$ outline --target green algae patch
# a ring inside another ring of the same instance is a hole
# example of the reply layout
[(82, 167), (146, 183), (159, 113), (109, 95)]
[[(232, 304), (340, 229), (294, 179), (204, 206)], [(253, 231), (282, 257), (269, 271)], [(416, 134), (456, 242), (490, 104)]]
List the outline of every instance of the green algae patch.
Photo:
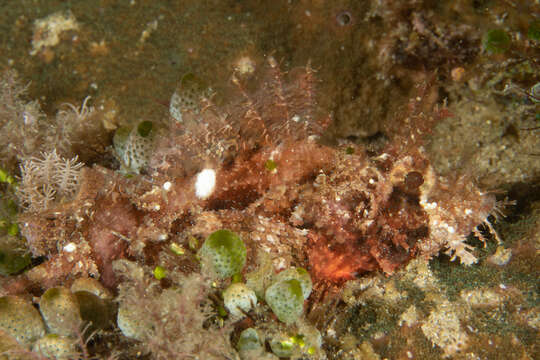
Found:
[(539, 42), (540, 40), (540, 20), (537, 20), (530, 23), (528, 30), (528, 38), (535, 41)]
[(0, 275), (4, 276), (16, 274), (20, 272), (26, 268), (31, 262), (30, 255), (20, 251), (14, 250), (4, 250), (0, 249)]
[(303, 311), (303, 306), (304, 298), (301, 285), (299, 281), (295, 279), (285, 280), (273, 283), (265, 292), (265, 300), (279, 320), (287, 324), (290, 324), (294, 322), (299, 318)]
[(221, 278), (225, 278), (230, 277), (240, 272), (243, 268), (246, 262), (246, 248), (241, 238), (236, 234), (229, 230), (218, 230), (210, 235), (205, 241), (199, 253), (203, 266), (211, 268)]
[(509, 49), (511, 44), (511, 39), (508, 33), (501, 29), (495, 29), (487, 32), (484, 36), (482, 41), (483, 47), (486, 51), (492, 54), (496, 54), (503, 53)]

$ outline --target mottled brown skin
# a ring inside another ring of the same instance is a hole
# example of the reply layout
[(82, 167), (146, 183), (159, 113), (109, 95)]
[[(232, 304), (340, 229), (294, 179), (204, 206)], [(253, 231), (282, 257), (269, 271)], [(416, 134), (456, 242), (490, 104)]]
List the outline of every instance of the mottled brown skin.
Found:
[[(496, 204), (492, 195), (481, 193), (469, 179), (438, 179), (421, 147), (423, 138), (436, 121), (449, 113), (434, 107), (436, 97), (429, 87), (421, 87), (420, 97), (411, 101), (399, 129), (382, 153), (369, 156), (360, 146), (331, 147), (318, 144), (311, 135), (319, 135), (328, 124), (329, 116), (316, 116), (311, 69), (298, 70), (286, 78), (271, 61), (270, 68), (261, 87), (249, 94), (238, 81), (240, 103), (220, 108), (208, 103), (199, 120), (185, 127), (172, 123), (168, 136), (157, 137), (156, 148), (147, 176), (127, 178), (111, 170), (96, 167), (83, 170), (81, 191), (75, 200), (52, 211), (53, 218), (44, 213), (25, 215), (22, 231), (35, 255), (45, 256), (48, 260), (40, 266), (50, 277), (35, 277), (49, 286), (77, 276), (82, 270), (99, 277), (105, 285), (113, 288), (118, 284), (111, 265), (115, 259), (130, 258), (150, 266), (158, 265), (161, 252), (167, 252), (172, 241), (189, 248), (189, 239), (195, 237), (200, 244), (212, 231), (224, 228), (240, 233), (248, 248), (247, 272), (255, 268), (256, 254), (261, 249), (269, 254), (277, 271), (289, 266), (302, 266), (308, 269), (317, 284), (340, 284), (365, 272), (379, 270), (390, 275), (416, 255), (430, 257), (445, 249), (471, 264), (474, 257), (463, 243), (466, 236), (484, 221)], [(195, 195), (195, 176), (202, 168), (213, 168), (216, 173), (216, 188), (208, 198), (202, 199)], [(196, 269), (195, 248), (182, 266), (185, 271)], [(77, 251), (68, 255), (61, 249), (69, 240), (78, 244)], [(69, 256), (82, 261), (82, 268), (77, 272)], [(275, 163), (276, 169), (266, 168), (269, 158)], [(450, 230), (457, 235), (449, 240)], [(171, 187), (162, 187), (168, 181)]]
[(102, 283), (106, 286), (113, 287), (116, 283), (116, 279), (112, 267), (112, 261), (125, 257), (128, 244), (122, 237), (129, 239), (134, 237), (139, 224), (140, 218), (139, 213), (129, 199), (118, 196), (118, 194), (113, 193), (103, 195), (96, 200), (95, 212), (88, 230), (88, 240), (93, 249), (96, 262), (100, 270)]

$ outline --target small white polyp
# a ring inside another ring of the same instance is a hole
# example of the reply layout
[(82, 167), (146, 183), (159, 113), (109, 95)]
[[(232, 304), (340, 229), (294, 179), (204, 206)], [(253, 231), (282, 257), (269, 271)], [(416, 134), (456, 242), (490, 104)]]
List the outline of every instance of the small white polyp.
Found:
[(165, 191), (169, 191), (171, 189), (172, 185), (173, 184), (169, 181), (167, 181), (163, 184), (163, 188)]
[(216, 174), (215, 170), (211, 169), (204, 169), (198, 173), (196, 177), (195, 190), (196, 196), (201, 199), (205, 199), (209, 197), (213, 192), (215, 188), (216, 180)]
[(68, 243), (68, 244), (64, 246), (63, 250), (67, 252), (74, 252), (72, 251), (76, 250), (76, 244), (72, 242)]

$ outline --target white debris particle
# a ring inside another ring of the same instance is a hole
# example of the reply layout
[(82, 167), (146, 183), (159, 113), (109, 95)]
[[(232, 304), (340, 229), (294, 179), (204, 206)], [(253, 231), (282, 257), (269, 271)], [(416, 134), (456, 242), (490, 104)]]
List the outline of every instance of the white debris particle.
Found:
[(76, 244), (72, 242), (68, 243), (68, 244), (64, 246), (63, 250), (66, 252), (70, 253), (74, 251), (75, 249), (76, 251)]
[(279, 258), (274, 260), (274, 269), (277, 271), (279, 271), (285, 268), (286, 266), (286, 262), (284, 258), (282, 257)]
[(238, 59), (234, 65), (234, 68), (237, 73), (241, 76), (245, 76), (253, 74), (255, 71), (255, 62), (248, 56), (243, 56)]
[(195, 191), (196, 195), (199, 199), (205, 199), (209, 197), (213, 192), (215, 188), (216, 180), (216, 174), (215, 170), (211, 169), (204, 169), (196, 175)]
[(438, 208), (437, 207), (437, 203), (435, 202), (431, 202), (433, 203), (425, 203), (424, 209), (425, 208), (426, 210), (430, 210)]
[(273, 244), (275, 244), (277, 241), (273, 235), (269, 234), (268, 234), (266, 238), (268, 239), (266, 240)]
[(453, 305), (449, 301), (445, 301), (431, 312), (428, 318), (421, 327), (424, 334), (433, 344), (439, 346), (443, 351), (445, 357), (453, 356), (455, 353), (467, 347), (467, 334), (462, 330), (458, 313)]
[(495, 253), (488, 258), (488, 261), (494, 264), (499, 266), (503, 266), (507, 264), (511, 259), (512, 257), (512, 249), (508, 248), (504, 248), (504, 246), (498, 246)]
[(56, 12), (42, 19), (36, 20), (34, 24), (34, 31), (32, 41), (32, 48), (30, 55), (34, 56), (39, 52), (48, 47), (55, 47), (60, 41), (60, 34), (66, 31), (79, 29), (79, 25), (72, 13), (68, 11), (69, 12)]
[(398, 324), (401, 326), (404, 324), (409, 327), (411, 327), (415, 325), (418, 321), (418, 312), (415, 306), (411, 305), (407, 310), (401, 314)]
[(157, 19), (148, 23), (145, 29), (141, 34), (139, 41), (140, 44), (143, 44), (158, 27), (158, 21)]
[(168, 181), (163, 184), (163, 188), (165, 191), (169, 191), (171, 189), (172, 185), (173, 184), (169, 181)]
[(498, 292), (493, 289), (487, 288), (476, 288), (478, 289), (466, 290), (462, 290), (460, 293), (460, 298), (473, 307), (496, 307), (501, 305), (505, 299), (504, 295), (499, 294)]

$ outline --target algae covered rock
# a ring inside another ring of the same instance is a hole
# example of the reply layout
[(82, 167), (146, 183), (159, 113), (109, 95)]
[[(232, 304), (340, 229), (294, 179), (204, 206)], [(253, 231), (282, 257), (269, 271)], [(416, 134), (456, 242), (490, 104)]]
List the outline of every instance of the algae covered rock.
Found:
[(304, 300), (308, 298), (311, 293), (312, 289), (312, 282), (311, 277), (307, 270), (303, 268), (299, 267), (291, 267), (277, 274), (274, 280), (276, 282), (294, 279), (298, 280), (301, 286)]
[(111, 291), (106, 288), (97, 280), (93, 278), (87, 277), (82, 277), (84, 278), (79, 278), (75, 280), (71, 286), (71, 292), (75, 293), (79, 291), (86, 291), (91, 293), (103, 299), (112, 300), (113, 298)]
[(250, 360), (254, 359), (267, 360), (276, 360), (279, 358), (277, 356), (271, 353), (266, 352), (264, 347), (263, 342), (258, 333), (256, 329), (252, 328), (246, 328), (240, 335), (236, 347), (242, 360)]
[(319, 331), (315, 327), (299, 321), (298, 327), (299, 333), (292, 335), (284, 333), (278, 333), (272, 334), (269, 343), (271, 349), (273, 353), (281, 358), (303, 359), (310, 358), (320, 359), (320, 349), (322, 345), (322, 337)]
[(9, 334), (5, 331), (0, 329), (0, 360), (29, 360), (33, 358), (26, 354), (27, 350), (20, 344)]
[(148, 334), (152, 328), (151, 324), (144, 319), (139, 316), (138, 309), (134, 306), (129, 305), (124, 302), (120, 304), (117, 315), (117, 326), (121, 331), (123, 335), (129, 338), (141, 341), (148, 339)]
[(47, 334), (35, 343), (32, 349), (33, 352), (40, 354), (46, 357), (61, 360), (66, 360), (72, 358), (76, 358), (77, 352), (75, 344), (75, 340), (64, 336), (60, 336), (55, 334)]
[(19, 343), (29, 348), (32, 343), (41, 337), (45, 334), (45, 325), (38, 311), (30, 302), (13, 296), (0, 297), (0, 330), (2, 330), (15, 339)]
[(298, 319), (302, 313), (304, 300), (308, 298), (312, 290), (312, 281), (309, 273), (304, 268), (298, 267), (291, 267), (281, 272), (275, 276), (272, 284), (265, 290), (265, 300), (279, 320), (288, 324), (292, 323)]
[(260, 337), (257, 331), (253, 328), (247, 328), (241, 332), (237, 345), (237, 349), (241, 352), (244, 351), (262, 349), (263, 345), (261, 341)]
[(274, 268), (271, 257), (265, 251), (259, 250), (257, 254), (257, 258), (256, 263), (257, 267), (252, 271), (245, 274), (246, 285), (255, 292), (259, 299), (264, 299), (264, 294), (266, 289), (271, 285), (274, 274)]
[(299, 318), (303, 311), (304, 298), (301, 285), (299, 281), (295, 279), (286, 280), (275, 282), (265, 291), (265, 300), (279, 320), (285, 323), (290, 324), (294, 322)]
[(223, 292), (224, 304), (229, 311), (232, 317), (236, 318), (240, 318), (244, 316), (244, 313), (249, 312), (257, 303), (257, 298), (255, 292), (244, 284), (242, 283), (233, 283)]
[(16, 249), (4, 249), (0, 248), (0, 275), (5, 276), (15, 274), (20, 272), (30, 264), (31, 260), (29, 254), (23, 251)]
[(281, 334), (272, 338), (269, 342), (270, 347), (273, 353), (277, 356), (281, 358), (287, 358), (291, 357), (293, 353), (294, 343), (292, 342), (290, 337), (283, 334)]
[[(11, 222), (11, 219), (7, 219), (0, 216), (0, 276), (7, 276), (17, 274), (26, 268), (31, 263), (31, 258), (26, 245), (26, 241), (21, 237), (19, 235), (19, 228), (16, 222)], [(0, 214), (13, 211), (9, 205), (2, 201), (0, 201)]]
[(148, 121), (143, 121), (134, 127), (122, 127), (116, 130), (113, 140), (114, 148), (117, 157), (122, 165), (122, 172), (139, 174), (147, 165), (152, 151), (152, 142), (154, 131), (152, 131), (152, 122)]
[(110, 327), (114, 324), (114, 303), (111, 301), (102, 299), (94, 294), (87, 291), (78, 291), (73, 293), (75, 296), (79, 305), (80, 314), (84, 323), (91, 323), (90, 331), (101, 329), (106, 329)]
[(204, 81), (193, 73), (187, 73), (182, 78), (177, 88), (171, 97), (169, 107), (169, 111), (172, 118), (179, 123), (185, 123), (185, 115), (198, 115), (201, 110), (201, 103), (204, 98), (209, 98), (212, 94), (212, 89), (206, 85)]
[(40, 298), (40, 311), (47, 326), (49, 332), (59, 335), (70, 336), (74, 335), (80, 328), (83, 323), (80, 312), (79, 303), (76, 296), (68, 289), (64, 287), (55, 287), (47, 290)]
[(109, 328), (114, 323), (116, 315), (115, 313), (116, 306), (113, 302), (113, 294), (97, 280), (93, 278), (85, 277), (76, 279), (71, 286), (71, 291), (77, 298), (82, 319), (86, 323), (91, 323), (90, 331)]
[(218, 230), (208, 236), (199, 252), (203, 266), (212, 270), (221, 278), (227, 278), (239, 273), (243, 268), (246, 262), (246, 248), (241, 238), (236, 234), (229, 230)]

